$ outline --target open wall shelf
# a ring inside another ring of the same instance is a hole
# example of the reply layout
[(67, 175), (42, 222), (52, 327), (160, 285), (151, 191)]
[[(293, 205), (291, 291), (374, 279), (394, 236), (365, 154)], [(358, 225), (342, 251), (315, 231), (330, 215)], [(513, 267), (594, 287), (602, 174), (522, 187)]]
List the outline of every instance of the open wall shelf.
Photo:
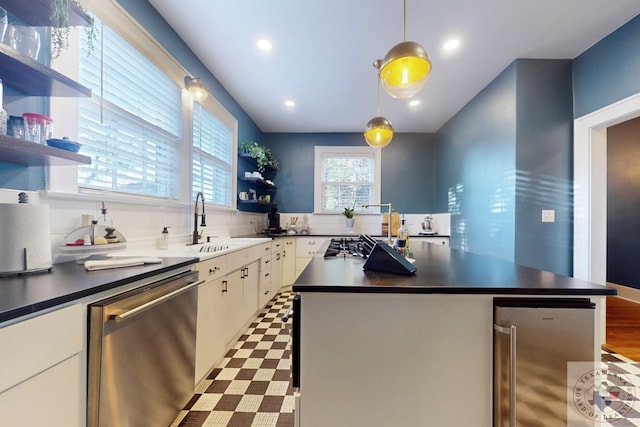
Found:
[(91, 164), (91, 158), (80, 154), (32, 142), (3, 135), (0, 135), (0, 161), (4, 162), (8, 162), (25, 166), (50, 166), (61, 165), (84, 164)]

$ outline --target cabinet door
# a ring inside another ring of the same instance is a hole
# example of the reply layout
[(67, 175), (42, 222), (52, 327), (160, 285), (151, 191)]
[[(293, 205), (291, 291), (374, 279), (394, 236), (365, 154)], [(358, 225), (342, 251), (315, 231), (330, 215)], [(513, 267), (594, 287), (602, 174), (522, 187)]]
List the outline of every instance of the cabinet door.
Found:
[[(86, 391), (80, 384), (85, 376), (86, 364), (82, 363), (79, 355), (83, 349), (83, 331), (86, 331), (86, 312), (80, 303), (0, 328), (0, 365), (3, 369), (0, 378), (0, 424), (10, 426), (84, 426), (84, 395)], [(33, 402), (38, 402), (37, 410), (33, 407)]]
[(232, 273), (225, 278), (226, 282), (223, 289), (225, 314), (227, 322), (225, 330), (225, 345), (229, 344), (237, 334), (244, 322), (243, 299), (244, 299), (243, 282), (243, 268)]
[(272, 275), (271, 282), (271, 297), (275, 296), (281, 287), (282, 285), (283, 258), (282, 251), (280, 251), (273, 254), (271, 271)]
[(291, 285), (295, 281), (296, 273), (296, 262), (295, 258), (296, 248), (296, 244), (295, 239), (286, 239), (284, 243), (284, 247), (282, 253), (283, 260), (282, 265), (282, 285), (285, 286)]
[(243, 289), (244, 293), (243, 300), (243, 312), (244, 314), (240, 328), (253, 317), (258, 309), (259, 293), (259, 274), (260, 260), (256, 260), (244, 268), (245, 272), (243, 276)]
[(271, 298), (271, 258), (270, 254), (261, 258), (259, 277), (259, 303), (260, 307), (264, 307)]
[(210, 280), (200, 286), (198, 290), (197, 324), (196, 345), (195, 381), (196, 385), (205, 377), (219, 360), (223, 357), (225, 348), (226, 341), (225, 339), (226, 317), (224, 302), (224, 293), (226, 277), (222, 277), (214, 280)]

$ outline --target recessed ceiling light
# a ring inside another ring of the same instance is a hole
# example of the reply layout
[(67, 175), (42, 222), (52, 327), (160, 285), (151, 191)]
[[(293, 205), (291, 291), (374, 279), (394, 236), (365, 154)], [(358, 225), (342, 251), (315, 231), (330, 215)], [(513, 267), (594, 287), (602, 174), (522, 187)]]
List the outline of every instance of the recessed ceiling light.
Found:
[(285, 106), (286, 106), (290, 108), (295, 107), (295, 102), (291, 100), (287, 100), (284, 102)]
[(414, 107), (419, 105), (420, 103), (420, 101), (418, 100), (412, 100), (409, 102), (409, 106)]
[(446, 50), (454, 50), (459, 47), (460, 43), (460, 41), (456, 39), (454, 39), (447, 41), (443, 46), (443, 48)]
[(272, 49), (272, 43), (269, 41), (265, 39), (261, 39), (257, 41), (257, 45), (261, 50), (268, 51)]

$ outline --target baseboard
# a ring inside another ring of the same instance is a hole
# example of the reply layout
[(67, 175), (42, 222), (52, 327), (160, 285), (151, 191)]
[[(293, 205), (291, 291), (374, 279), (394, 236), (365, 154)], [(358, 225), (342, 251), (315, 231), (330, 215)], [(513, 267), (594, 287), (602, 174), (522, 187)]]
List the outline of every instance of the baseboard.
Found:
[(617, 296), (624, 299), (638, 303), (640, 303), (640, 289), (638, 289), (613, 283), (607, 282), (607, 286), (617, 289), (618, 294)]

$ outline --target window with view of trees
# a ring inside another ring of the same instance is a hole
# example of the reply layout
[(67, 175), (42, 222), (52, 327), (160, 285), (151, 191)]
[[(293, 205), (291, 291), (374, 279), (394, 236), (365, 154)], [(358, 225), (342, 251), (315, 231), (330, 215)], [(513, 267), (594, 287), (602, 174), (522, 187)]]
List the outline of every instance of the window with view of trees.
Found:
[(378, 203), (380, 192), (380, 150), (376, 150), (369, 147), (338, 147), (316, 146), (315, 151), (315, 212), (324, 213), (341, 213), (345, 207), (354, 208), (360, 211), (363, 204), (369, 204)]

